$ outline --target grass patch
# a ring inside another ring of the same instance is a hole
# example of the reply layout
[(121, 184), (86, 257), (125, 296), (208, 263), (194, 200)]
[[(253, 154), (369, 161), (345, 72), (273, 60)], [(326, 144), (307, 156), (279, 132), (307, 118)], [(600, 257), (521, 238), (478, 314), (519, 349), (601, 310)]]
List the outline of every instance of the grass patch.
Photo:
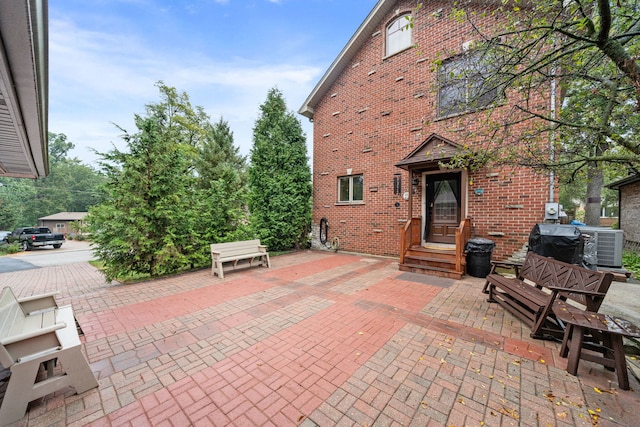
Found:
[(633, 273), (633, 277), (638, 278), (640, 277), (640, 254), (626, 249), (623, 253), (622, 263), (624, 268), (632, 272)]
[(104, 262), (100, 260), (88, 260), (89, 264), (95, 267), (99, 270), (103, 270), (104, 266)]
[(0, 244), (0, 256), (10, 254), (12, 254), (20, 252), (20, 249), (18, 244), (17, 243), (13, 243), (9, 244), (3, 243), (4, 244)]

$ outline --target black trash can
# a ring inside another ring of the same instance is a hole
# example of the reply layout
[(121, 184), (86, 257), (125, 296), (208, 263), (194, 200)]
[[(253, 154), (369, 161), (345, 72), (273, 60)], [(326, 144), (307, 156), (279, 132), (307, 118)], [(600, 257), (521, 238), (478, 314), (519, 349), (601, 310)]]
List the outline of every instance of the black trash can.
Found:
[(489, 273), (491, 269), (491, 256), (495, 243), (491, 240), (483, 238), (473, 238), (468, 241), (465, 248), (467, 253), (466, 257), (467, 263), (467, 274), (468, 274), (474, 277), (485, 278)]

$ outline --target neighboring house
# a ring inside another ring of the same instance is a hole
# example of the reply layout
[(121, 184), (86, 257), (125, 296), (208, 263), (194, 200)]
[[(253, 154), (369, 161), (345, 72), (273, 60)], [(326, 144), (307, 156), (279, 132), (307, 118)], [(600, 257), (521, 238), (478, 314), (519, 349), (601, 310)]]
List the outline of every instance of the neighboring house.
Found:
[[(467, 92), (482, 87), (483, 79), (456, 79), (452, 70), (478, 65), (473, 48), (473, 32), (469, 25), (450, 18), (451, 2), (424, 2), (422, 9), (413, 10), (417, 2), (380, 0), (328, 69), (298, 112), (314, 122), (313, 175), (314, 185), (313, 210), (314, 248), (324, 247), (317, 239), (322, 218), (328, 219), (328, 244), (337, 236), (341, 250), (400, 257), (401, 269), (460, 278), (464, 270), (464, 246), (469, 237), (486, 237), (496, 242), (493, 259), (502, 259), (521, 249), (534, 225), (545, 220), (545, 203), (558, 201), (554, 178), (525, 169), (486, 168), (475, 172), (462, 169), (441, 169), (439, 162), (448, 160), (467, 142), (455, 128), (456, 119), (499, 104), (505, 115), (510, 106), (505, 96), (491, 91), (472, 107), (464, 102)], [(487, 1), (469, 1), (467, 7), (486, 7)], [(548, 101), (541, 97), (531, 102), (543, 103), (548, 112)], [(435, 58), (442, 58), (442, 67), (433, 67)], [(414, 28), (405, 28), (412, 14)], [(447, 260), (432, 262), (435, 257)], [(512, 131), (517, 137), (518, 125)]]
[(71, 223), (78, 223), (83, 224), (84, 219), (88, 214), (88, 212), (61, 212), (59, 213), (40, 218), (38, 218), (38, 226), (43, 227), (47, 227), (57, 233), (70, 234), (78, 232)]
[(47, 142), (48, 108), (48, 32), (47, 0), (13, 0), (0, 2), (0, 81), (0, 159), (0, 176), (31, 178), (45, 177), (48, 173), (48, 146)]
[(624, 230), (625, 246), (636, 250), (640, 250), (640, 174), (635, 174), (607, 185), (607, 187), (619, 191), (619, 211), (618, 215), (619, 221), (619, 229)]

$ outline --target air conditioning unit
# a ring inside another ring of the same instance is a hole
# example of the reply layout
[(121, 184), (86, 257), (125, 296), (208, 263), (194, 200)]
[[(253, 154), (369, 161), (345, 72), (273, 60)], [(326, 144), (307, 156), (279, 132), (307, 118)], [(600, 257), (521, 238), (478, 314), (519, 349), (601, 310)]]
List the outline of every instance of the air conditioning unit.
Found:
[(619, 230), (603, 227), (578, 226), (581, 233), (591, 236), (595, 241), (597, 260), (597, 266), (618, 268), (622, 268), (622, 256), (624, 240), (623, 230)]

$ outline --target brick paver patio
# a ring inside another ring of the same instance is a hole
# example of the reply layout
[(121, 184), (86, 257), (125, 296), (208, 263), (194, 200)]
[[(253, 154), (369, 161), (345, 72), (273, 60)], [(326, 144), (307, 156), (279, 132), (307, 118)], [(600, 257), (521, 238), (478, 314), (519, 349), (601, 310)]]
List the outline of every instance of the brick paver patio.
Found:
[(395, 425), (498, 426), (640, 425), (640, 385), (631, 375), (631, 391), (618, 390), (615, 373), (588, 362), (581, 362), (577, 378), (566, 373), (566, 360), (558, 357), (559, 343), (530, 339), (528, 329), (497, 305), (486, 303), (482, 279), (468, 278), (458, 281), (399, 272), (394, 260), (311, 251), (271, 258), (273, 269), (241, 269), (227, 273), (224, 280), (211, 276), (208, 269), (131, 285), (107, 284), (92, 265), (81, 263), (0, 274), (0, 286), (11, 286), (18, 296), (60, 290), (59, 303), (72, 303), (84, 335), (85, 351), (100, 387), (76, 396), (70, 388), (32, 403), (28, 413), (16, 426), (74, 425), (259, 426), (391, 426)]

